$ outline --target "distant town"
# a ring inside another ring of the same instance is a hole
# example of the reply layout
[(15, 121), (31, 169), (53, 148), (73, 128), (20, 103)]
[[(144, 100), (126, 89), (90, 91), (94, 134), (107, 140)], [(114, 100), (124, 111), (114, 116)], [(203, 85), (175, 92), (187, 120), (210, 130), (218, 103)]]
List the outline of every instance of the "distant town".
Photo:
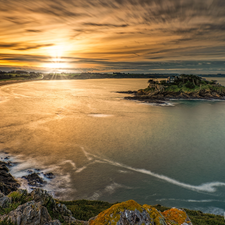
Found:
[[(14, 70), (16, 71), (0, 71), (0, 80), (55, 80), (76, 79), (94, 79), (115, 78), (166, 78), (181, 75), (177, 73), (175, 74), (167, 73), (169, 74), (163, 73), (164, 74), (156, 73), (151, 73), (147, 74), (143, 73), (124, 73), (120, 72), (106, 73), (92, 73), (88, 72), (84, 73), (63, 73), (65, 72), (59, 73), (51, 73), (31, 72), (19, 70)], [(198, 76), (203, 77), (225, 77), (225, 74), (198, 74)]]

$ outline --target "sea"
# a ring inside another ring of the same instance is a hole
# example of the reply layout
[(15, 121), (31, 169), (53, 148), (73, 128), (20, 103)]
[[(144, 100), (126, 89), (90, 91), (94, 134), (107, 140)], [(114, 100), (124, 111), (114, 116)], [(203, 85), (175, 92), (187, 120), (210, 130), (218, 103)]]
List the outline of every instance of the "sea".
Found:
[[(85, 199), (107, 201), (113, 203), (133, 199), (139, 203), (152, 205), (159, 204), (165, 206), (200, 210), (204, 212), (223, 215), (225, 208), (225, 101), (193, 100), (173, 100), (164, 105), (139, 102), (123, 99), (130, 94), (116, 93), (120, 91), (136, 90), (146, 88), (148, 79), (93, 79), (91, 80), (66, 80), (36, 81), (14, 84), (0, 87), (0, 159), (6, 161), (12, 161), (13, 165), (9, 170), (21, 183), (21, 187), (32, 190), (25, 179), (20, 178), (32, 172), (37, 172), (48, 182), (43, 188), (49, 191), (58, 199), (70, 200)], [(55, 179), (48, 179), (42, 175), (51, 172), (55, 175)], [(225, 78), (217, 78), (218, 82), (225, 86)]]

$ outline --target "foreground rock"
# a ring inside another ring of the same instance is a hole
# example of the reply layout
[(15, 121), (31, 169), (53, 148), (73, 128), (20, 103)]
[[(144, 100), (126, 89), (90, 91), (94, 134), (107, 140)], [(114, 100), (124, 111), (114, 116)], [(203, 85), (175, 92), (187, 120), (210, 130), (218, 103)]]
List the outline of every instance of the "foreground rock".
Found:
[(60, 203), (51, 196), (47, 191), (40, 189), (36, 189), (29, 194), (28, 194), (26, 190), (20, 190), (10, 193), (7, 197), (3, 194), (0, 195), (1, 211), (9, 212), (0, 216), (0, 221), (10, 221), (15, 224), (20, 225), (61, 225), (61, 223), (65, 224), (102, 225), (157, 225), (192, 225), (191, 221), (184, 210), (173, 208), (160, 213), (155, 207), (148, 205), (139, 205), (136, 201), (131, 200), (114, 205), (88, 221), (83, 221), (77, 220), (73, 217), (71, 212), (65, 205)]
[(151, 225), (192, 225), (190, 220), (185, 211), (173, 208), (162, 213), (153, 207), (148, 205), (139, 205), (136, 201), (130, 200), (125, 202), (113, 205), (112, 207), (104, 211), (94, 218), (89, 219), (89, 225), (104, 225), (109, 224), (114, 225), (144, 225), (142, 224)]
[(0, 193), (0, 207), (4, 208), (7, 207), (10, 202), (10, 198), (6, 196), (2, 193)]
[(0, 191), (4, 194), (6, 195), (13, 191), (16, 191), (20, 185), (19, 184), (13, 177), (9, 172), (9, 169), (7, 167), (5, 162), (0, 161)]
[(72, 215), (71, 211), (67, 209), (67, 207), (63, 204), (60, 203), (53, 199), (53, 198), (47, 191), (40, 189), (35, 189), (31, 194), (31, 196), (34, 200), (36, 202), (40, 202), (42, 205), (47, 206), (51, 209), (54, 215), (60, 215), (63, 219), (65, 222), (70, 223), (76, 222), (76, 220)]
[(163, 212), (162, 213), (163, 215), (166, 219), (168, 221), (172, 224), (174, 223), (185, 225), (190, 225), (192, 224), (190, 219), (184, 210), (179, 209), (175, 208), (172, 208)]
[(6, 219), (9, 220), (15, 224), (19, 225), (32, 224), (38, 224), (42, 225), (47, 224), (52, 220), (51, 217), (48, 212), (47, 208), (42, 206), (40, 202), (38, 203), (35, 202), (35, 201), (31, 201), (19, 206), (15, 210), (11, 211), (8, 215), (4, 215), (0, 217), (1, 221), (2, 220)]
[[(71, 224), (77, 221), (72, 215), (71, 211), (67, 209), (67, 207), (63, 204), (58, 203), (46, 190), (36, 189), (30, 193), (32, 194), (28, 194), (26, 190), (20, 190), (10, 193), (7, 197), (3, 194), (0, 195), (0, 203), (4, 211), (7, 211), (9, 209), (13, 209), (9, 213), (4, 215), (0, 216), (0, 222), (5, 220), (10, 221), (18, 225), (60, 225), (61, 223), (57, 218), (59, 218), (65, 223)], [(23, 202), (26, 201), (15, 209), (12, 208), (18, 204)], [(56, 219), (52, 220), (53, 215)]]

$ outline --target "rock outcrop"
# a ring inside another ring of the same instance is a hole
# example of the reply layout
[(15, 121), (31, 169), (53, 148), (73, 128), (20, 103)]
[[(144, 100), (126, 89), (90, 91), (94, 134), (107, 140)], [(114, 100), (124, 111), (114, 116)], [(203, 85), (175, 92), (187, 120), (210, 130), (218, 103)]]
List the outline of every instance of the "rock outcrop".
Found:
[(179, 209), (175, 208), (170, 208), (172, 209), (167, 210), (163, 212), (162, 211), (163, 216), (167, 219), (167, 223), (168, 222), (171, 224), (178, 223), (176, 224), (187, 225), (192, 225), (190, 218), (188, 216), (184, 210)]
[[(0, 217), (0, 221), (10, 221), (15, 224), (20, 225), (61, 225), (61, 221), (64, 224), (103, 225), (173, 225), (192, 225), (191, 221), (184, 210), (174, 208), (161, 212), (149, 205), (139, 205), (136, 201), (131, 200), (114, 205), (88, 221), (81, 221), (74, 218), (70, 210), (68, 210), (66, 206), (53, 198), (47, 191), (40, 189), (34, 189), (30, 194), (25, 190), (17, 189), (19, 185), (15, 179), (13, 178), (4, 162), (0, 162), (0, 206), (1, 212)], [(38, 179), (38, 184), (43, 182), (33, 172), (25, 178), (35, 183)]]
[(2, 193), (0, 193), (0, 207), (4, 208), (7, 207), (10, 202), (10, 198), (6, 196)]
[(64, 222), (69, 224), (74, 223), (77, 221), (72, 215), (71, 211), (67, 209), (67, 207), (63, 204), (61, 204), (55, 200), (53, 198), (47, 191), (40, 189), (36, 189), (29, 194), (28, 194), (26, 190), (20, 190), (11, 193), (7, 196), (1, 193), (0, 196), (0, 203), (3, 209), (8, 207), (11, 208), (22, 201), (27, 201), (26, 203), (19, 205), (16, 209), (12, 210), (7, 214), (0, 216), (0, 221), (7, 220), (12, 222), (18, 225), (59, 225), (61, 224), (59, 220), (53, 220), (48, 211), (49, 208), (52, 214), (53, 215), (61, 218)]
[(1, 221), (6, 219), (14, 223), (14, 224), (21, 225), (29, 224), (30, 225), (34, 224), (34, 225), (38, 224), (43, 225), (50, 222), (52, 220), (50, 216), (46, 207), (42, 206), (41, 202), (37, 203), (35, 201), (31, 201), (19, 206), (14, 210), (12, 211), (7, 215), (0, 216), (0, 219)]
[[(6, 211), (11, 208), (10, 212), (4, 215), (0, 216), (0, 221), (6, 220), (18, 225), (61, 225), (61, 221), (65, 224), (101, 225), (172, 225), (192, 225), (191, 221), (184, 210), (173, 208), (160, 213), (155, 207), (148, 205), (141, 205), (132, 200), (116, 204), (112, 206), (95, 217), (90, 219), (89, 221), (83, 221), (77, 220), (73, 217), (71, 212), (65, 205), (58, 202), (46, 191), (41, 189), (36, 189), (29, 195), (26, 190), (20, 190), (11, 193), (7, 197), (3, 194), (0, 195), (0, 201), (2, 209)], [(16, 204), (22, 201), (28, 201), (13, 209)]]
[(112, 207), (104, 211), (97, 216), (89, 220), (89, 225), (104, 225), (108, 224), (113, 225), (156, 225), (192, 225), (190, 220), (185, 211), (173, 208), (162, 213), (152, 206), (146, 205), (141, 206), (136, 201), (130, 200), (125, 202), (113, 205)]
[(32, 198), (35, 202), (39, 202), (43, 205), (45, 206), (49, 206), (54, 214), (57, 214), (62, 216), (63, 220), (69, 223), (72, 223), (76, 221), (76, 220), (72, 215), (71, 211), (67, 209), (67, 207), (63, 204), (60, 203), (53, 199), (53, 198), (47, 191), (40, 189), (36, 189), (30, 193)]
[(7, 167), (5, 162), (1, 162), (0, 160), (0, 191), (4, 194), (6, 195), (13, 191), (16, 191), (20, 185), (19, 184), (13, 177), (9, 172), (9, 169)]

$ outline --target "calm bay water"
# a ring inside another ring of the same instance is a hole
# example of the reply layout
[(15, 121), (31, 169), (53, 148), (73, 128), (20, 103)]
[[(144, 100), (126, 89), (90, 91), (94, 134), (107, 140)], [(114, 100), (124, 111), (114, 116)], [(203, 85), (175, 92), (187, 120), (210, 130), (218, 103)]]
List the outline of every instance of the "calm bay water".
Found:
[[(114, 93), (118, 91), (136, 90), (147, 86), (147, 79), (106, 79), (102, 80), (44, 81), (17, 84), (0, 87), (0, 150), (3, 158), (5, 152), (9, 153), (14, 161), (21, 162), (10, 170), (17, 178), (27, 173), (28, 169), (42, 169), (42, 171), (50, 171), (58, 175), (44, 188), (54, 191), (56, 196), (65, 199), (95, 199), (113, 202), (133, 199), (142, 204), (157, 204), (198, 209), (207, 212), (222, 214), (225, 209), (225, 175), (224, 171), (225, 159), (225, 101), (173, 101), (171, 105), (165, 107), (124, 100), (124, 94)], [(221, 84), (225, 85), (225, 78), (217, 79)]]

